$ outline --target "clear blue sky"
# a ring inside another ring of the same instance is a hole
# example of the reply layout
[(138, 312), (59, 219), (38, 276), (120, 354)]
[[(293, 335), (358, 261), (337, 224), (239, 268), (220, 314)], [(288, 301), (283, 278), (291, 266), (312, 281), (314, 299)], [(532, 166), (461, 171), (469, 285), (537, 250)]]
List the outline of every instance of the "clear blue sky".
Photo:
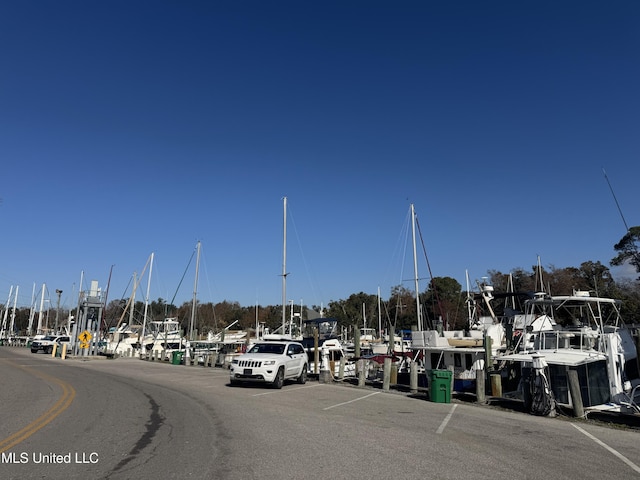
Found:
[[(47, 298), (55, 302), (55, 289), (63, 289), (62, 305), (74, 306), (82, 271), (84, 291), (95, 278), (104, 290), (113, 264), (110, 299), (130, 296), (129, 280), (155, 254), (150, 297), (191, 301), (196, 262), (188, 263), (198, 241), (202, 242), (198, 297), (201, 302), (238, 301), (242, 306), (280, 304), (282, 291), (283, 197), (288, 197), (287, 300), (318, 306), (362, 291), (388, 298), (391, 287), (401, 283), (413, 290), (411, 248), (404, 235), (410, 203), (415, 206), (433, 276), (451, 276), (465, 286), (465, 270), (474, 281), (492, 270), (530, 269), (536, 262), (561, 268), (592, 260), (608, 264), (625, 229), (603, 174), (605, 169), (629, 226), (640, 224), (638, 195), (640, 131), (640, 3), (635, 1), (436, 2), (322, 1), (21, 1), (0, 5), (0, 154), (2, 169), (0, 217), (0, 303), (5, 303), (12, 285), (21, 287), (17, 306), (30, 305), (33, 285), (47, 284)], [(420, 254), (421, 291), (430, 274)], [(144, 298), (145, 277), (138, 300)]]

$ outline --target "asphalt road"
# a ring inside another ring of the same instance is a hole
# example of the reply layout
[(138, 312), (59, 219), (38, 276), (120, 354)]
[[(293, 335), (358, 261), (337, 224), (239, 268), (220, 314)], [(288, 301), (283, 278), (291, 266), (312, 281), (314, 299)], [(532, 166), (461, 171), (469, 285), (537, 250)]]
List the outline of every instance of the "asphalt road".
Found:
[(640, 431), (569, 418), (541, 418), (493, 407), (464, 403), (432, 403), (422, 397), (333, 383), (286, 384), (281, 391), (262, 387), (229, 387), (227, 370), (125, 359), (63, 360), (15, 347), (0, 347), (0, 478), (5, 479), (155, 479), (182, 478), (207, 479), (358, 479), (381, 478), (425, 479), (627, 479), (640, 478)]

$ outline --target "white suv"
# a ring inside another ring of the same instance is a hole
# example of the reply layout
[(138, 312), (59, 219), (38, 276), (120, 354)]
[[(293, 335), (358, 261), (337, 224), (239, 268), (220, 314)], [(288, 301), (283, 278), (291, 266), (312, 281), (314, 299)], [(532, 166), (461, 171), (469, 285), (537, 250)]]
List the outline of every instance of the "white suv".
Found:
[(48, 335), (43, 338), (39, 339), (34, 339), (31, 344), (31, 352), (36, 353), (40, 351), (50, 354), (53, 350), (54, 344), (57, 344), (57, 349), (62, 348), (62, 344), (70, 344), (70, 336), (60, 336)]
[(244, 382), (260, 382), (269, 384), (278, 389), (282, 388), (285, 380), (295, 380), (301, 384), (306, 383), (307, 375), (308, 357), (301, 343), (289, 341), (263, 341), (253, 345), (250, 350), (234, 359), (230, 367), (230, 382), (232, 386)]

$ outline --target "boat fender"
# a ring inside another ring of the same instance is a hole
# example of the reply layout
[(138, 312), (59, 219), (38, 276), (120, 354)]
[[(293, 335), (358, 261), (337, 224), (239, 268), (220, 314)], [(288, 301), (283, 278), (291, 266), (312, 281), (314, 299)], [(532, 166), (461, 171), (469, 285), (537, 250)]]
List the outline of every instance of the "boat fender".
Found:
[(554, 408), (555, 400), (544, 368), (540, 369), (533, 369), (531, 373), (532, 377), (529, 384), (531, 397), (530, 413), (537, 416), (548, 416)]

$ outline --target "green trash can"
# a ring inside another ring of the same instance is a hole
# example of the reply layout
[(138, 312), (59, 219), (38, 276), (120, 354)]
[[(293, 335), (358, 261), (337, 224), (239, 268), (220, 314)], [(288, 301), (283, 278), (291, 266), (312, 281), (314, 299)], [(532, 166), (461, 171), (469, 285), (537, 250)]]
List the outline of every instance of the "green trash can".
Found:
[(451, 390), (452, 372), (449, 370), (431, 370), (430, 373), (430, 387), (429, 385), (430, 401), (438, 403), (451, 403)]
[(176, 351), (172, 352), (172, 362), (170, 362), (174, 365), (179, 365), (182, 363), (182, 359), (184, 352), (182, 351)]

